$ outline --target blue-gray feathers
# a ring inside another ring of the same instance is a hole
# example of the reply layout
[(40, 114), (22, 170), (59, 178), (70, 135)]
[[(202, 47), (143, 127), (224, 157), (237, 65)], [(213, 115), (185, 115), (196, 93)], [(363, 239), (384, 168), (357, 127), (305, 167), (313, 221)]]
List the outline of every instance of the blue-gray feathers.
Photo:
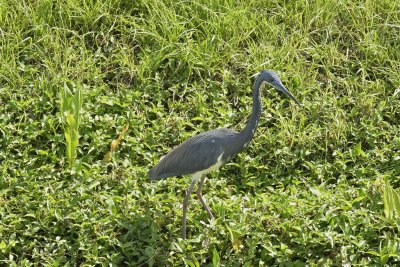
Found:
[(216, 130), (205, 132), (190, 138), (175, 148), (162, 158), (156, 166), (152, 168), (149, 172), (150, 179), (158, 179), (189, 174), (204, 170), (217, 163), (217, 158), (223, 154), (222, 159), (224, 164), (231, 154), (235, 152), (232, 149), (232, 144), (237, 138), (238, 133), (228, 129), (216, 129)]
[(246, 126), (241, 132), (237, 132), (227, 129), (218, 129), (211, 131), (205, 132), (190, 138), (178, 146), (161, 159), (158, 164), (149, 171), (150, 179), (158, 179), (189, 174), (193, 174), (200, 171), (206, 170), (217, 163), (218, 158), (222, 155), (222, 165), (238, 153), (243, 150), (245, 146), (249, 143), (253, 136), (257, 127), (261, 112), (261, 90), (265, 83), (269, 83), (286, 94), (293, 99), (299, 104), (299, 102), (283, 87), (277, 74), (271, 70), (267, 70), (261, 72), (256, 81), (253, 88), (253, 103), (252, 112)]

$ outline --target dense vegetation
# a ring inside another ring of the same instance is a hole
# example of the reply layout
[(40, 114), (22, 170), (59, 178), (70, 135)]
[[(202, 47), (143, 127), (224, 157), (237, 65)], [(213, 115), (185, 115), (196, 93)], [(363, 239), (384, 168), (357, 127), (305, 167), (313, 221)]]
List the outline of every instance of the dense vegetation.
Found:
[[(384, 211), (383, 185), (386, 178), (396, 191), (400, 184), (400, 2), (391, 0), (336, 1), (232, 1), (86, 0), (41, 0), (31, 1), (9, 0), (0, 3), (0, 264), (15, 266), (48, 265), (158, 266), (198, 265), (244, 266), (365, 265), (400, 264), (400, 213), (390, 219)], [(219, 171), (209, 175), (203, 192), (216, 218), (211, 223), (194, 194), (188, 214), (188, 241), (181, 240), (181, 204), (189, 181), (187, 177), (148, 182), (147, 172), (168, 150), (192, 135), (219, 127), (242, 128), (251, 109), (251, 92), (254, 74), (263, 69), (276, 69), (287, 88), (305, 105), (301, 108), (269, 86), (263, 93), (264, 111), (255, 137), (247, 149)], [(110, 146), (127, 124), (130, 128), (113, 147), (114, 151), (108, 164), (102, 161)], [(79, 132), (79, 142), (75, 161), (73, 152)]]

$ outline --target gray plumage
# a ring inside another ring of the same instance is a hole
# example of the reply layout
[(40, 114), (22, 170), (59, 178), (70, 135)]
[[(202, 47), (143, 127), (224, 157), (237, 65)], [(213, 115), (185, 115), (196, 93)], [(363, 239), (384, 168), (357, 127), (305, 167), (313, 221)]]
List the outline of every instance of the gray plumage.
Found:
[(163, 157), (155, 167), (150, 170), (149, 175), (151, 179), (158, 179), (176, 176), (191, 174), (204, 170), (215, 164), (219, 156), (223, 154), (222, 159), (224, 163), (228, 159), (229, 153), (223, 153), (231, 149), (230, 144), (236, 140), (238, 133), (229, 129), (217, 129), (211, 131), (205, 132), (190, 138), (178, 146)]
[(211, 211), (205, 203), (201, 193), (202, 186), (207, 172), (217, 169), (238, 153), (242, 151), (251, 140), (256, 130), (261, 113), (261, 89), (267, 82), (287, 95), (299, 105), (301, 105), (282, 84), (277, 74), (271, 70), (261, 72), (256, 81), (253, 88), (253, 105), (251, 115), (244, 129), (239, 132), (224, 128), (208, 131), (197, 135), (190, 138), (172, 150), (160, 160), (158, 164), (149, 171), (149, 178), (155, 180), (174, 176), (191, 175), (193, 179), (192, 183), (187, 193), (183, 206), (183, 222), (182, 235), (185, 240), (186, 236), (186, 211), (190, 195), (194, 186), (201, 177), (197, 192), (203, 206), (206, 210), (210, 218), (213, 218)]
[[(217, 163), (218, 158), (223, 152), (222, 160), (222, 164), (224, 164), (238, 153), (243, 150), (245, 146), (249, 143), (253, 136), (258, 123), (261, 112), (261, 97), (260, 92), (264, 82), (270, 83), (282, 91), (279, 87), (283, 87), (277, 74), (270, 70), (261, 72), (257, 80), (254, 85), (253, 94), (253, 108), (251, 116), (244, 130), (239, 132), (224, 128), (205, 132), (190, 138), (172, 150), (160, 160), (158, 164), (149, 171), (149, 178), (155, 180), (170, 177), (191, 174), (207, 169)], [(289, 96), (299, 104), (299, 102), (289, 94)], [(285, 94), (289, 93), (286, 89)]]

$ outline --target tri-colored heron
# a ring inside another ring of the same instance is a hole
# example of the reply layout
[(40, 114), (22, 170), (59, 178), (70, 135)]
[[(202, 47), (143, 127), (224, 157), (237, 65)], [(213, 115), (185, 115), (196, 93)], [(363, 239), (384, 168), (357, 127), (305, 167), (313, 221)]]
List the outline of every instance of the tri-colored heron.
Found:
[(288, 96), (299, 105), (301, 104), (283, 85), (278, 75), (273, 70), (265, 70), (260, 73), (253, 87), (253, 104), (251, 116), (243, 130), (239, 132), (230, 129), (222, 128), (202, 133), (190, 138), (176, 147), (163, 157), (149, 172), (149, 177), (153, 180), (182, 175), (190, 175), (192, 179), (191, 185), (187, 191), (183, 204), (182, 234), (182, 238), (186, 240), (186, 217), (189, 199), (192, 191), (196, 183), (200, 180), (197, 190), (197, 195), (200, 200), (202, 205), (207, 212), (211, 220), (213, 216), (202, 195), (202, 188), (207, 173), (216, 170), (237, 154), (243, 150), (252, 139), (258, 124), (261, 112), (261, 90), (267, 83), (271, 85)]

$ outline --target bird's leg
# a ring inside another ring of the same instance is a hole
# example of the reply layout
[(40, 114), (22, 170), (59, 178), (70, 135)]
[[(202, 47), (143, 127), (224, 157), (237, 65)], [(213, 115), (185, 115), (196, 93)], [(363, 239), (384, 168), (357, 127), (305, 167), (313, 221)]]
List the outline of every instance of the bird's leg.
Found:
[(210, 209), (206, 204), (204, 199), (202, 195), (202, 187), (204, 183), (206, 176), (204, 176), (202, 177), (197, 189), (197, 195), (201, 202), (204, 208), (207, 212), (210, 219), (213, 219), (214, 217), (210, 210)]
[(194, 178), (188, 190), (187, 191), (183, 204), (183, 210), (182, 227), (182, 238), (185, 239), (186, 239), (186, 217), (188, 205), (190, 197), (192, 191), (194, 186), (198, 180), (198, 178)]

